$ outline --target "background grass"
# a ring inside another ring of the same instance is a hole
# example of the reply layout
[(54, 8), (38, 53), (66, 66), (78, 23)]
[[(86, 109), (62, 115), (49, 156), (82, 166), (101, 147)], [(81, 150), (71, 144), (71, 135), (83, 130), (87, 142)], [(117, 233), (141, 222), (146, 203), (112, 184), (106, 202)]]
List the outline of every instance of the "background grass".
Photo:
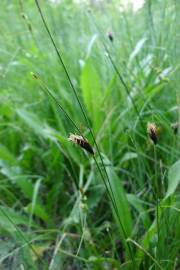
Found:
[[(0, 269), (99, 269), (179, 269), (180, 264), (178, 260), (180, 231), (178, 183), (180, 179), (180, 155), (179, 128), (175, 134), (170, 124), (180, 123), (180, 79), (179, 75), (180, 39), (179, 1), (173, 0), (146, 1), (142, 9), (135, 14), (130, 7), (122, 13), (119, 1), (101, 1), (76, 4), (69, 0), (62, 1), (58, 4), (53, 4), (47, 1), (40, 1), (42, 11), (69, 73), (70, 77), (88, 117), (106, 168), (106, 176), (97, 149), (95, 155), (117, 209), (108, 197), (107, 192), (93, 157), (67, 140), (69, 133), (78, 133), (75, 128), (59, 108), (54, 100), (44, 92), (48, 88), (95, 149), (94, 142), (81, 110), (43, 24), (34, 1), (10, 1), (2, 0), (0, 14), (1, 35), (0, 56), (1, 63), (0, 68), (1, 81), (0, 96), (0, 232)], [(158, 143), (155, 147), (148, 138), (146, 128), (148, 122), (155, 122), (158, 128)], [(107, 31), (112, 31), (113, 43), (108, 38)], [(39, 79), (33, 79), (32, 72), (37, 75)]]

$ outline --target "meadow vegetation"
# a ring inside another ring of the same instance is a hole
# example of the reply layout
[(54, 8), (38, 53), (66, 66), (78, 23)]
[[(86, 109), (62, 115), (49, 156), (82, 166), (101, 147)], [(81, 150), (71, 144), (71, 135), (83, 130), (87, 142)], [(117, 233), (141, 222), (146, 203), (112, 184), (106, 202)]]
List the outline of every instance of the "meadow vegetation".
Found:
[[(119, 1), (83, 1), (79, 4), (69, 0), (56, 1), (13, 1), (1, 0), (0, 19), (1, 31), (0, 57), (1, 61), (0, 68), (1, 83), (0, 92), (0, 269), (25, 270), (47, 269), (52, 270), (109, 270), (114, 269), (171, 270), (180, 269), (179, 253), (180, 249), (180, 195), (178, 189), (180, 178), (180, 23), (179, 13), (180, 5), (179, 0), (146, 0), (144, 6), (135, 13), (130, 6), (123, 11)], [(81, 136), (94, 149), (86, 151), (83, 143), (68, 141), (70, 134)]]

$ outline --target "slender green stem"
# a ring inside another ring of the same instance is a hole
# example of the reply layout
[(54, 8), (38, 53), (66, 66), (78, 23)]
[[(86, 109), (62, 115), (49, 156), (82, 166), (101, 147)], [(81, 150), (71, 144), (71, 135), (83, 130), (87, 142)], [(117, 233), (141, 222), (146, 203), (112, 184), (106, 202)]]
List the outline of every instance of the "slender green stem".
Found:
[[(58, 49), (54, 40), (48, 27), (40, 7), (38, 0), (35, 0), (35, 2), (42, 20), (45, 28), (55, 49), (56, 52), (59, 60), (64, 70), (70, 85), (77, 100), (80, 108), (82, 112), (84, 118), (86, 122), (90, 132), (92, 138), (96, 148), (102, 164), (108, 183), (110, 190), (109, 194), (111, 194), (110, 197), (113, 204), (114, 208), (115, 211), (124, 235), (125, 238), (127, 238), (127, 236), (128, 235), (124, 234), (125, 231), (123, 227), (121, 226), (122, 224), (119, 214), (117, 206), (113, 192), (109, 178), (109, 177), (106, 170), (103, 159), (100, 152), (99, 148), (96, 142), (95, 137), (91, 128), (90, 123), (87, 116), (82, 104), (78, 96), (75, 88), (70, 77), (69, 73), (63, 60), (61, 54)], [(131, 248), (129, 244), (127, 244), (130, 254), (132, 261), (133, 259), (133, 257)], [(106, 183), (106, 181), (104, 178), (103, 174), (101, 172), (101, 176), (102, 178), (104, 183)], [(101, 171), (100, 166), (98, 170)], [(96, 164), (98, 164), (97, 161)], [(107, 189), (107, 184), (106, 187)], [(109, 190), (108, 188), (107, 191)]]
[(158, 176), (158, 171), (157, 164), (158, 166), (157, 159), (157, 152), (156, 145), (154, 145), (154, 162), (155, 176), (154, 191), (156, 203), (156, 218), (157, 234), (157, 252), (156, 250), (157, 261), (159, 258), (158, 252), (159, 242), (159, 228), (160, 230), (159, 225), (159, 194), (160, 190), (159, 192)]
[[(120, 80), (120, 81), (124, 87), (125, 91), (132, 103), (135, 111), (139, 119), (141, 125), (143, 129), (143, 130), (147, 130), (146, 129), (141, 119), (141, 116), (139, 111), (137, 107), (135, 102), (130, 93), (130, 90), (123, 77), (116, 65), (113, 59), (107, 46), (103, 40), (103, 39), (104, 38), (100, 39), (100, 41), (102, 44), (107, 54), (110, 61), (115, 72), (118, 76), (118, 77)], [(94, 19), (93, 21), (95, 26), (102, 37), (103, 37), (103, 34), (100, 28), (96, 23)]]
[[(54, 95), (53, 95), (49, 89), (43, 82), (40, 78), (36, 76), (36, 77), (38, 80), (43, 91), (47, 91), (47, 92), (51, 98), (55, 101), (57, 105), (63, 112), (72, 125), (76, 128), (79, 133), (79, 134), (83, 136), (83, 135), (80, 130), (77, 126), (75, 122), (72, 119), (66, 112), (59, 102), (57, 100)], [(101, 177), (103, 180), (105, 186), (108, 193), (109, 198), (112, 203), (114, 209), (117, 216), (118, 217), (119, 215), (117, 206), (115, 202), (115, 198), (112, 198), (113, 194), (113, 192), (110, 184), (109, 183), (111, 190), (109, 190), (109, 188), (107, 184), (103, 174), (97, 161), (94, 155), (93, 158), (97, 167)], [(119, 217), (119, 219), (120, 225), (122, 229), (123, 233), (125, 237), (126, 239), (127, 237), (127, 235), (120, 219)]]
[[(106, 188), (108, 196), (111, 202), (117, 217), (123, 233), (126, 240), (128, 236), (127, 235), (121, 220), (115, 199), (112, 188), (110, 183), (110, 179), (108, 182), (108, 184), (107, 186), (106, 180), (96, 159), (94, 155), (93, 154), (93, 158), (97, 167), (104, 184)], [(44, 83), (37, 75), (33, 74), (32, 74), (34, 78), (38, 81), (40, 86), (42, 90), (50, 96), (56, 103), (58, 107), (65, 115), (65, 117), (69, 120), (73, 127), (75, 127), (81, 136), (83, 136), (82, 132), (80, 130), (76, 124), (72, 119), (67, 113), (62, 106), (57, 100), (54, 95), (53, 95), (49, 89)], [(127, 245), (132, 261), (133, 261), (133, 256), (132, 251), (130, 247), (128, 242), (125, 242)], [(105, 171), (106, 170), (105, 168), (105, 164), (104, 167)], [(104, 164), (103, 162), (102, 160), (102, 164)], [(107, 178), (109, 179), (109, 177)], [(109, 184), (109, 188), (108, 186)], [(107, 175), (107, 172), (106, 173)]]
[(152, 10), (152, 0), (148, 0), (147, 3), (148, 11), (148, 15), (151, 31), (151, 33), (154, 45), (156, 42), (156, 38), (157, 40), (156, 35), (156, 33), (153, 19)]

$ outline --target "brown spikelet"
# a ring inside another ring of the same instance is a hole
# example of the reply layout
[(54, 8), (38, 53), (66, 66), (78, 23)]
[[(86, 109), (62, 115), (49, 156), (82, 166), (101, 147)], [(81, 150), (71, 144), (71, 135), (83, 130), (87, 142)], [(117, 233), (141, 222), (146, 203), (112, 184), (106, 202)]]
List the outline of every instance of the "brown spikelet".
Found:
[(68, 140), (73, 142), (74, 143), (78, 145), (84, 149), (88, 152), (94, 155), (94, 151), (93, 149), (86, 139), (79, 135), (74, 134), (70, 134), (69, 138), (68, 139)]
[(108, 37), (111, 42), (113, 42), (114, 38), (113, 39), (113, 35), (111, 31), (110, 30), (107, 34)]
[(155, 123), (148, 123), (147, 126), (147, 132), (150, 138), (154, 144), (157, 144), (158, 139), (157, 128)]

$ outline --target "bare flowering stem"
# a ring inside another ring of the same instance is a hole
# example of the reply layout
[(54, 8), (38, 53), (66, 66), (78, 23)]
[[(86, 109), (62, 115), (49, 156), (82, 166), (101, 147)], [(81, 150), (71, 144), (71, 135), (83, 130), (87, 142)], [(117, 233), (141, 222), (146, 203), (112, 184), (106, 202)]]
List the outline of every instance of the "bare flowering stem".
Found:
[[(91, 128), (89, 120), (87, 116), (84, 108), (79, 98), (75, 88), (69, 74), (60, 52), (58, 49), (49, 29), (40, 7), (38, 0), (35, 0), (36, 5), (42, 20), (45, 28), (49, 36), (54, 48), (56, 52), (60, 63), (63, 68), (69, 82), (71, 88), (75, 96), (87, 125), (92, 138), (102, 165), (104, 173), (102, 173), (101, 169), (94, 155), (93, 156), (94, 159), (105, 186), (109, 197), (111, 202), (112, 202), (113, 207), (116, 214), (123, 233), (125, 239), (127, 239), (127, 235), (125, 230), (121, 221), (121, 217), (120, 217), (117, 205), (112, 188), (109, 177), (106, 170), (102, 156), (100, 152), (99, 146), (98, 146), (93, 132)], [(135, 263), (132, 251), (130, 244), (125, 241), (129, 251), (130, 256), (135, 266)], [(73, 123), (72, 119), (70, 123)], [(66, 111), (65, 114), (67, 115)], [(52, 98), (52, 93), (51, 96)], [(68, 118), (69, 120), (69, 115)]]
[(157, 256), (157, 260), (159, 256), (158, 253), (159, 237), (159, 228), (160, 230), (159, 223), (159, 191), (158, 176), (157, 159), (157, 150), (156, 145), (153, 146), (154, 150), (154, 165), (155, 175), (155, 179), (154, 183), (155, 181), (154, 191), (156, 203), (156, 218), (157, 234), (157, 250), (156, 252)]
[[(93, 158), (104, 184), (105, 185), (108, 196), (111, 202), (116, 215), (125, 239), (128, 237), (125, 230), (121, 220), (117, 206), (112, 188), (110, 182), (108, 175), (107, 176), (107, 180), (109, 181), (106, 181), (105, 177), (94, 154), (94, 150), (88, 142), (84, 137), (77, 125), (67, 113), (62, 106), (51, 92), (49, 89), (37, 75), (38, 74), (31, 73), (32, 77), (38, 82), (42, 90), (50, 96), (56, 103), (59, 109), (64, 113), (65, 117), (69, 120), (73, 127), (77, 130), (80, 135), (72, 134), (70, 134), (69, 140), (83, 148), (90, 153), (93, 154)], [(124, 242), (126, 243), (133, 263), (134, 263), (134, 259), (131, 248), (128, 242)], [(102, 161), (102, 164), (104, 164), (100, 152), (99, 154)], [(105, 172), (107, 173), (104, 165)]]
[[(103, 47), (106, 52), (112, 66), (120, 81), (124, 88), (127, 95), (130, 100), (137, 115), (141, 125), (144, 131), (145, 131), (145, 127), (143, 121), (142, 123), (140, 112), (130, 92), (129, 86), (127, 84), (118, 68), (115, 63), (115, 62), (112, 57), (109, 50), (107, 45), (106, 44), (103, 40), (104, 39), (100, 39), (100, 43), (101, 42)], [(100, 28), (96, 23), (94, 19), (93, 22), (96, 28), (102, 37), (103, 37), (103, 34)], [(113, 37), (111, 32), (110, 33), (109, 31), (108, 36), (111, 41), (113, 41)], [(92, 17), (92, 12), (91, 15)]]
[(155, 197), (156, 205), (155, 217), (156, 221), (157, 231), (157, 249), (156, 254), (158, 260), (159, 257), (158, 253), (159, 237), (159, 229), (160, 231), (159, 222), (159, 198), (160, 192), (158, 174), (158, 167), (157, 152), (157, 148), (156, 146), (158, 142), (158, 131), (157, 127), (155, 123), (148, 123), (147, 126), (147, 132), (151, 141), (153, 145), (154, 159), (154, 180), (152, 184), (153, 192)]

